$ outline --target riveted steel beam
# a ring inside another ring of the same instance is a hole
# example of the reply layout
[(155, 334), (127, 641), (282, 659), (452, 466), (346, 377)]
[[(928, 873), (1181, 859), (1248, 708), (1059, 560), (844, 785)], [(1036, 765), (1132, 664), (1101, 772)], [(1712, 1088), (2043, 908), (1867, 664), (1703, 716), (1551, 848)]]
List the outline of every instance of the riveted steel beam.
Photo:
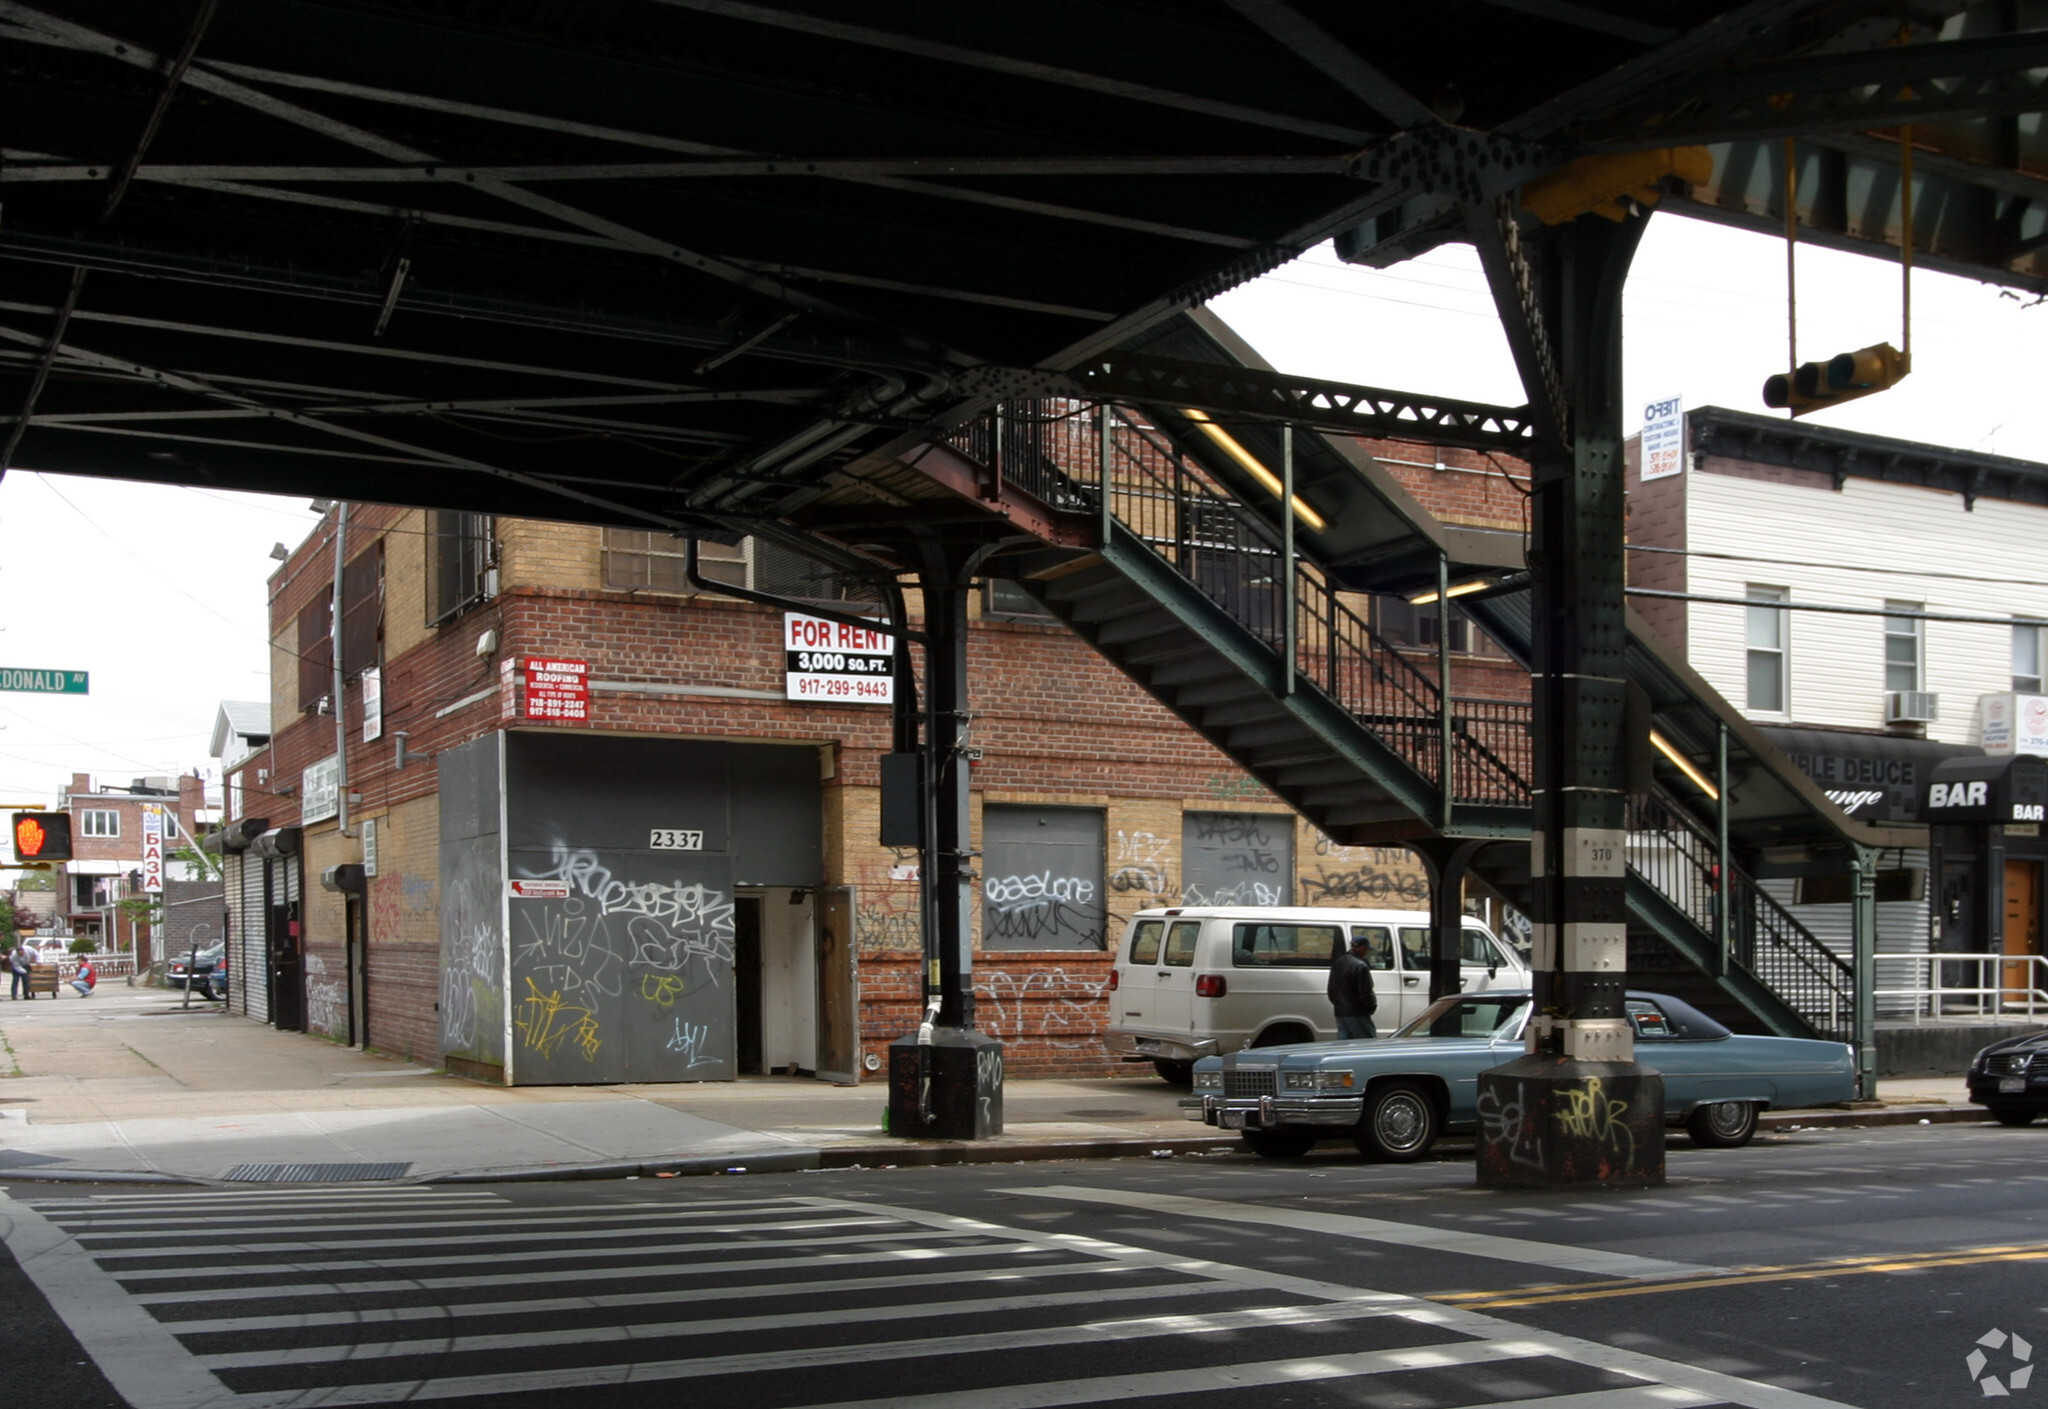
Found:
[(1536, 442), (1537, 428), (1528, 408), (1509, 408), (1292, 376), (1266, 370), (1119, 352), (1099, 354), (1068, 372), (990, 367), (971, 369), (954, 382), (954, 392), (994, 401), (1024, 397), (1069, 397), (1079, 400), (1141, 403), (1178, 410), (1191, 409), (1218, 416), (1297, 425), (1330, 432), (1527, 455)]

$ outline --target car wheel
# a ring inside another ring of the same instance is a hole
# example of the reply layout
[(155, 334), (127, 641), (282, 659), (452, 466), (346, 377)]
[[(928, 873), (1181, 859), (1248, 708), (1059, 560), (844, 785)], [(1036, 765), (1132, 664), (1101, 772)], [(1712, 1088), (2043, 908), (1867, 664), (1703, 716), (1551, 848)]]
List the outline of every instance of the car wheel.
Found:
[(1397, 1080), (1375, 1088), (1367, 1095), (1364, 1113), (1355, 1135), (1356, 1146), (1369, 1158), (1387, 1162), (1412, 1162), (1426, 1156), (1438, 1133), (1438, 1118), (1435, 1103), (1419, 1083)]
[(1182, 1087), (1192, 1086), (1192, 1062), (1183, 1060), (1154, 1059), (1153, 1064), (1156, 1072), (1161, 1079), (1170, 1084)]
[(1264, 1159), (1297, 1159), (1307, 1154), (1317, 1141), (1317, 1136), (1311, 1131), (1299, 1129), (1282, 1128), (1266, 1130), (1247, 1130), (1241, 1133), (1243, 1142), (1254, 1153)]
[(1993, 1119), (2002, 1125), (2016, 1127), (2024, 1126), (2031, 1123), (2037, 1112), (2031, 1109), (1995, 1108), (1990, 1111)]
[(1695, 1145), (1707, 1148), (1738, 1148), (1750, 1142), (1758, 1128), (1758, 1107), (1755, 1102), (1725, 1101), (1706, 1104), (1695, 1109), (1687, 1118), (1686, 1127), (1689, 1137)]

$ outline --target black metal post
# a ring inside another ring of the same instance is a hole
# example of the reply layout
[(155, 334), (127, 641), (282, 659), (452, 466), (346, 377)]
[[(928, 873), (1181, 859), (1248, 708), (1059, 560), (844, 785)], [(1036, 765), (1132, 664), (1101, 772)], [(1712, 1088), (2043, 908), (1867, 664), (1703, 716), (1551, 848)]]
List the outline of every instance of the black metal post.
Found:
[(1528, 1025), (1528, 1055), (1480, 1076), (1480, 1184), (1652, 1184), (1664, 1181), (1662, 1078), (1637, 1064), (1625, 1003), (1627, 945), (1624, 852), (1627, 786), (1621, 364), (1621, 293), (1627, 270), (1647, 217), (1637, 214), (1616, 223), (1590, 216), (1536, 235), (1540, 292), (1548, 320), (1558, 333), (1569, 409), (1568, 444), (1546, 447), (1533, 458), (1533, 693), (1537, 748), (1532, 849), (1534, 1011)]
[(925, 616), (925, 697), (928, 707), (920, 785), (926, 823), (920, 878), (925, 901), (924, 976), (925, 1012), (917, 1031), (891, 1044), (890, 1134), (960, 1139), (982, 1138), (1002, 1134), (1002, 1046), (975, 1027), (972, 969), (973, 857), (966, 734), (969, 725), (967, 655), (972, 559), (934, 542), (926, 546), (919, 581)]

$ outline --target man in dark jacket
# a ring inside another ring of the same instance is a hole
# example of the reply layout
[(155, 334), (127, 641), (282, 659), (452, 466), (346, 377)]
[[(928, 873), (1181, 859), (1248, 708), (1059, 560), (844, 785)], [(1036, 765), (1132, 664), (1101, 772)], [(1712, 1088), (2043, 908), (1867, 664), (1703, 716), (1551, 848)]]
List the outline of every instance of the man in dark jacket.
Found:
[(1335, 1015), (1339, 1038), (1375, 1038), (1376, 1034), (1372, 1016), (1376, 1009), (1376, 994), (1372, 969), (1366, 959), (1369, 941), (1363, 933), (1356, 933), (1347, 952), (1338, 956), (1332, 963), (1327, 990)]

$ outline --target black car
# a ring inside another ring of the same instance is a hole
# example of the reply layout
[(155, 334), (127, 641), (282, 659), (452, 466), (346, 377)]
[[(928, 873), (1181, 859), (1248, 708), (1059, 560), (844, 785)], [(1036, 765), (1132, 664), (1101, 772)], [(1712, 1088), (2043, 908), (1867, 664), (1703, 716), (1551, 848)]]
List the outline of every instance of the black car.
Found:
[(2034, 1032), (2006, 1038), (1981, 1050), (1972, 1061), (1967, 1077), (1970, 1102), (1986, 1107), (1996, 1121), (2006, 1125), (2023, 1126), (2040, 1114), (2048, 1113), (2048, 1032)]
[(172, 957), (166, 967), (165, 981), (167, 985), (183, 988), (188, 986), (188, 978), (195, 977), (201, 980), (195, 991), (206, 988), (206, 980), (222, 958), (224, 947), (216, 945), (193, 952), (189, 950)]

